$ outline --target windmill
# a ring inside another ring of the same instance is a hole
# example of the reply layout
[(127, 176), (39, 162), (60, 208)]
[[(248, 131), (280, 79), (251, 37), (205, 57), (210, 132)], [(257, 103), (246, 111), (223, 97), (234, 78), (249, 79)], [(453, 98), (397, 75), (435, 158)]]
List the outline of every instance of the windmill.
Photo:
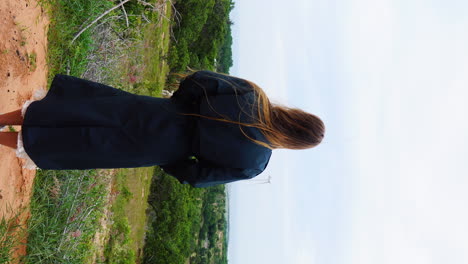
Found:
[(266, 178), (254, 178), (247, 181), (251, 183), (254, 184), (270, 184), (271, 182), (271, 177), (272, 179), (271, 175), (267, 175), (269, 176)]

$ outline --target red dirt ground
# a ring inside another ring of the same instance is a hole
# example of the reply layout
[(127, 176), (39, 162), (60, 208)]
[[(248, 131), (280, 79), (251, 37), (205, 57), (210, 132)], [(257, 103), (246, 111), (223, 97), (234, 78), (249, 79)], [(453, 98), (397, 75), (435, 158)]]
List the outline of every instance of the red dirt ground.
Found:
[[(47, 45), (47, 31), (49, 22), (44, 10), (38, 4), (36, 0), (0, 0), (0, 113), (10, 112), (19, 109), (26, 100), (30, 99), (33, 91), (46, 86), (47, 82), (47, 67), (46, 63)], [(23, 160), (16, 157), (15, 150), (4, 146), (0, 146), (0, 217), (10, 218), (22, 208), (27, 208), (29, 204), (33, 181), (36, 171), (32, 170), (22, 169)], [(24, 223), (30, 216), (27, 209), (20, 217), (20, 223)], [(25, 254), (25, 246), (17, 249), (16, 254)], [(16, 131), (20, 130), (21, 126), (15, 126)]]

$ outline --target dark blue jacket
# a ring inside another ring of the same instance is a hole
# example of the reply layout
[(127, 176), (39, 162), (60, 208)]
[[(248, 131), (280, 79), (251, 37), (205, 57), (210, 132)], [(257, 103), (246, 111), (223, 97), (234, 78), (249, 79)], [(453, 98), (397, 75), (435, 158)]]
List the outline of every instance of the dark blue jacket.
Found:
[[(255, 93), (249, 85), (240, 79), (206, 71), (200, 71), (186, 78), (171, 99), (138, 95), (126, 92), (101, 84), (66, 75), (56, 75), (45, 98), (34, 102), (27, 108), (21, 132), (25, 150), (38, 167), (44, 169), (56, 169), (126, 168), (159, 165), (167, 172), (183, 183), (188, 183), (196, 187), (205, 187), (254, 177), (264, 171), (271, 155), (271, 150), (253, 142), (244, 136), (238, 125), (201, 118), (181, 115), (181, 113), (192, 113), (215, 117), (224, 116), (231, 120), (247, 123), (254, 121), (256, 110), (252, 105), (255, 99)], [(267, 142), (259, 130), (251, 127), (243, 127), (243, 131), (250, 137), (262, 141)]]
[[(241, 132), (240, 125), (202, 118), (196, 118), (193, 126), (192, 150), (196, 159), (188, 159), (161, 166), (165, 171), (179, 179), (183, 183), (188, 183), (196, 187), (204, 187), (252, 178), (261, 173), (267, 167), (272, 151), (251, 141)], [(192, 112), (205, 116), (223, 118), (244, 123), (252, 123), (257, 117), (257, 110), (255, 106), (256, 94), (251, 86), (241, 79), (208, 71), (198, 71), (182, 81), (180, 87), (173, 95), (171, 99), (178, 104), (190, 105)], [(257, 128), (242, 126), (242, 131), (252, 138), (268, 143), (265, 137)]]

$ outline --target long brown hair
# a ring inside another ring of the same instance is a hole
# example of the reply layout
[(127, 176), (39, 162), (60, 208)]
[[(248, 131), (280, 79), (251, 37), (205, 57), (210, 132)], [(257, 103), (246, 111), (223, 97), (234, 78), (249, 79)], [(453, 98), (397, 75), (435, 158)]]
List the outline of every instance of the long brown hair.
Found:
[[(236, 77), (233, 77), (243, 81), (252, 87), (255, 93), (256, 100), (252, 108), (252, 112), (250, 116), (256, 120), (256, 122), (250, 123), (244, 123), (228, 119), (227, 117), (222, 118), (210, 117), (192, 113), (181, 113), (184, 115), (190, 115), (230, 123), (238, 124), (242, 133), (253, 142), (270, 149), (276, 149), (280, 148), (291, 149), (305, 149), (314, 147), (321, 143), (324, 137), (325, 126), (322, 120), (315, 115), (306, 112), (297, 108), (293, 108), (271, 103), (264, 91), (257, 85), (250, 81)], [(251, 138), (243, 131), (241, 126), (254, 127), (258, 128), (268, 141), (267, 143)], [(226, 82), (234, 87), (239, 86), (223, 78), (216, 78), (222, 81)], [(176, 74), (178, 77), (185, 78), (189, 74)], [(253, 109), (257, 109), (256, 115), (253, 115)], [(248, 114), (245, 109), (241, 109), (244, 113)], [(198, 85), (203, 89), (205, 87)], [(222, 74), (226, 76), (230, 75)]]

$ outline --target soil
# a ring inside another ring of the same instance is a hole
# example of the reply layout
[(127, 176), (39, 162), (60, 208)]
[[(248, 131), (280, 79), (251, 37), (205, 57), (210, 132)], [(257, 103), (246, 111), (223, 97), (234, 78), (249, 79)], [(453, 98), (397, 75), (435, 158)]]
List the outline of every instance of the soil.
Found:
[[(32, 97), (33, 91), (46, 86), (47, 82), (47, 67), (46, 63), (47, 45), (47, 33), (49, 21), (44, 10), (38, 4), (36, 0), (0, 0), (0, 114), (16, 110), (22, 107), (23, 103)], [(33, 181), (36, 171), (21, 168), (24, 160), (16, 157), (15, 150), (4, 146), (0, 146), (0, 219), (3, 217), (8, 219), (29, 205)], [(26, 208), (19, 218), (19, 223), (25, 223), (29, 216), (29, 212)], [(19, 246), (14, 255), (25, 254), (26, 246)], [(20, 130), (21, 126), (14, 126), (16, 131)]]

